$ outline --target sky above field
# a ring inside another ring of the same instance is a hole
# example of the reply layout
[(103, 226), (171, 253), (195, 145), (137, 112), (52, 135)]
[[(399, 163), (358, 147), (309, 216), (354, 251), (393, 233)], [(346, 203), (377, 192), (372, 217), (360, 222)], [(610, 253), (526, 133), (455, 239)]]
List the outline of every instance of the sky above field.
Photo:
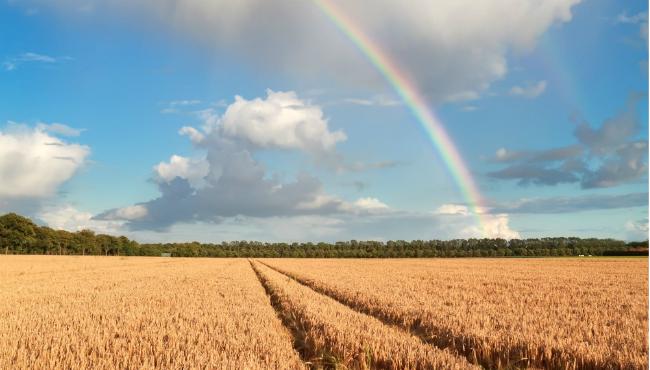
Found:
[(648, 238), (648, 8), (643, 0), (497, 0), (401, 1), (189, 0), (5, 0), (0, 7), (0, 212), (18, 212), (50, 227), (126, 235), (141, 241), (214, 241), (229, 240), (302, 241), (364, 239), (444, 239), (488, 236), (505, 238), (557, 236), (604, 237), (632, 240)]

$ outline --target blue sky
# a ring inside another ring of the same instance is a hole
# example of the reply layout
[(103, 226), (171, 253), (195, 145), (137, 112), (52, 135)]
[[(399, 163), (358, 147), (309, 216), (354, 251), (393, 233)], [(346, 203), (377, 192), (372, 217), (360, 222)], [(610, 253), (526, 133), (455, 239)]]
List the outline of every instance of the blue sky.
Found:
[(0, 212), (18, 211), (52, 227), (127, 235), (142, 241), (260, 239), (265, 240), (418, 239), (487, 236), (509, 238), (555, 236), (610, 237), (631, 240), (648, 238), (648, 191), (647, 6), (646, 2), (602, 0), (496, 1), (480, 3), (415, 1), (408, 10), (395, 2), (334, 2), (411, 77), (438, 115), (464, 159), (485, 200), (483, 228), (478, 225), (437, 150), (406, 106), (357, 48), (310, 2), (248, 0), (235, 3), (217, 1), (27, 0), (11, 0), (0, 5), (0, 190)]

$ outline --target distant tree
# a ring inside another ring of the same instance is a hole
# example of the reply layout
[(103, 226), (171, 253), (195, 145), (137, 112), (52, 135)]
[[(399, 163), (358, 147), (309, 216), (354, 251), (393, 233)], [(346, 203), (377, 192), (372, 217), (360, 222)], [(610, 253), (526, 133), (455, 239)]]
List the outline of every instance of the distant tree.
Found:
[(29, 248), (29, 246), (35, 242), (37, 225), (36, 225), (29, 219), (13, 213), (10, 213), (0, 217), (0, 241), (3, 245), (5, 250), (5, 254), (8, 254), (10, 246), (18, 253), (26, 253)]

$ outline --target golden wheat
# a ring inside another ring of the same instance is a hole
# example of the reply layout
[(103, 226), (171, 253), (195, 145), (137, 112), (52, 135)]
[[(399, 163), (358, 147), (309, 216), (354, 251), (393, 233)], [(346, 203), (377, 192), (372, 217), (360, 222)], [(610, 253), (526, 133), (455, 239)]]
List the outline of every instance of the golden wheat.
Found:
[(323, 355), (329, 355), (336, 360), (330, 360), (330, 365), (338, 364), (350, 368), (366, 369), (371, 368), (394, 369), (456, 369), (473, 368), (466, 360), (424, 343), (415, 337), (403, 331), (390, 327), (371, 317), (354, 311), (330, 298), (316, 292), (256, 262), (255, 267), (273, 295), (285, 318), (295, 321), (290, 325), (303, 333), (297, 334), (304, 338), (303, 349), (312, 360), (316, 357), (322, 366)]
[[(558, 259), (512, 260), (501, 259), (409, 260), (266, 260), (262, 261), (312, 287), (314, 291), (257, 262), (259, 274), (276, 303), (277, 314), (248, 261), (240, 259), (180, 259), (107, 257), (0, 256), (0, 369), (203, 368), (305, 368), (292, 344), (292, 340), (312, 366), (343, 365), (354, 368), (470, 368), (469, 361), (495, 368), (528, 366), (563, 369), (648, 369), (648, 286), (647, 259)], [(277, 313), (294, 332), (290, 334), (278, 318)], [(432, 344), (426, 344), (403, 329), (409, 330)], [(316, 291), (335, 297), (341, 304)]]
[(0, 369), (152, 369), (189, 369), (208, 368), (239, 369), (300, 368), (304, 367), (292, 345), (292, 338), (277, 317), (264, 290), (246, 260), (78, 257), (1, 256), (0, 264)]
[(263, 260), (268, 264), (357, 309), (418, 332), (439, 346), (452, 348), (487, 367), (528, 366), (569, 369), (592, 369), (603, 368), (648, 369), (648, 259), (600, 259), (481, 259), (387, 260)]

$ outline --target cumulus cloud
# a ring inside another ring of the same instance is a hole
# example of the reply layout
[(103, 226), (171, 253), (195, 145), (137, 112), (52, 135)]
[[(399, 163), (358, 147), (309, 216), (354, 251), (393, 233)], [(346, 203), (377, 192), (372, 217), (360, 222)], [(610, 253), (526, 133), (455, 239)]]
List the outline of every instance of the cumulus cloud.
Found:
[(49, 133), (47, 127), (39, 126), (32, 128), (25, 125), (10, 123), (4, 130), (0, 131), (0, 186), (0, 200), (15, 199), (44, 198), (54, 195), (59, 187), (71, 178), (85, 163), (91, 150), (86, 146), (67, 142)]
[[(456, 100), (476, 97), (492, 83), (507, 74), (507, 52), (531, 50), (540, 36), (553, 24), (571, 21), (572, 9), (581, 0), (498, 0), (487, 2), (467, 0), (450, 0), (440, 1), (418, 0), (410, 1), (408, 6), (395, 0), (350, 1), (333, 0), (334, 4), (391, 57), (396, 65), (434, 101)], [(276, 72), (281, 71), (307, 79), (333, 78), (357, 86), (385, 86), (380, 76), (368, 63), (319, 8), (312, 2), (249, 0), (236, 1), (216, 0), (99, 0), (92, 3), (98, 15), (127, 12), (141, 16), (140, 22), (152, 19), (195, 38), (212, 47), (243, 56), (250, 62)], [(87, 0), (28, 0), (24, 6), (57, 6), (75, 13)]]
[(70, 205), (60, 205), (58, 206), (48, 206), (41, 210), (36, 214), (35, 218), (51, 228), (59, 230), (66, 230), (72, 232), (80, 231), (85, 229), (92, 230), (98, 233), (114, 235), (121, 235), (124, 231), (123, 227), (124, 221), (103, 221), (94, 219), (92, 213), (81, 211)]
[(332, 130), (320, 106), (298, 97), (294, 91), (282, 92), (267, 90), (265, 98), (256, 98), (249, 100), (236, 95), (234, 102), (226, 106), (224, 114), (219, 114), (213, 109), (202, 110), (196, 113), (203, 123), (200, 129), (189, 126), (182, 127), (178, 132), (182, 135), (188, 136), (195, 145), (202, 146), (215, 137), (238, 143), (253, 151), (261, 149), (282, 150), (290, 150), (306, 153), (320, 166), (340, 172), (357, 172), (394, 167), (402, 163), (388, 160), (370, 163), (358, 161), (354, 162), (347, 161), (336, 149), (337, 144), (346, 140), (348, 136), (341, 130)]
[(172, 155), (169, 162), (162, 162), (154, 167), (155, 175), (158, 181), (168, 182), (177, 177), (187, 180), (192, 187), (197, 188), (201, 187), (204, 183), (204, 178), (208, 175), (210, 168), (209, 163), (203, 158), (189, 158), (176, 155)]
[(345, 138), (343, 132), (330, 130), (320, 108), (298, 99), (295, 93), (281, 93), (268, 90), (266, 99), (247, 100), (238, 96), (220, 117), (210, 111), (199, 113), (204, 122), (201, 130), (190, 127), (181, 128), (180, 134), (189, 136), (196, 149), (206, 153), (204, 157), (192, 159), (174, 154), (168, 162), (162, 162), (154, 167), (153, 181), (158, 185), (160, 197), (137, 205), (147, 210), (135, 218), (124, 217), (121, 209), (109, 210), (97, 216), (98, 220), (124, 220), (131, 229), (164, 230), (177, 223), (188, 222), (223, 222), (225, 218), (240, 217), (262, 217), (320, 215), (341, 212), (348, 204), (342, 200), (326, 193), (318, 179), (305, 173), (298, 175), (293, 181), (283, 182), (275, 175), (267, 173), (263, 165), (254, 158), (253, 154), (261, 149), (292, 150), (314, 156), (332, 152), (337, 142)]
[(484, 237), (493, 238), (499, 238), (508, 240), (520, 238), (520, 234), (509, 226), (509, 216), (506, 214), (499, 214), (495, 215), (486, 215), (482, 216), (482, 225), (471, 224), (461, 229), (459, 236), (465, 238), (480, 238)]
[(308, 103), (298, 98), (294, 92), (275, 92), (268, 89), (266, 99), (257, 98), (252, 100), (247, 100), (239, 96), (235, 97), (235, 102), (229, 106), (219, 120), (219, 128), (226, 137), (244, 140), (256, 146), (263, 148), (298, 149), (307, 152), (321, 153), (331, 151), (337, 143), (346, 140), (346, 135), (341, 131), (330, 131), (328, 124), (320, 107)]
[(513, 151), (500, 147), (489, 161), (506, 167), (488, 173), (489, 177), (505, 180), (515, 180), (521, 185), (555, 185), (565, 183), (579, 183), (583, 189), (611, 187), (640, 180), (648, 176), (648, 140), (638, 138), (641, 132), (641, 124), (635, 111), (636, 103), (640, 97), (635, 95), (629, 101), (626, 108), (613, 118), (605, 120), (600, 127), (593, 127), (587, 122), (579, 122), (573, 132), (578, 144), (536, 151)]
[(476, 223), (477, 216), (465, 205), (457, 204), (443, 204), (436, 210), (434, 214), (444, 218), (445, 222), (459, 237), (468, 238), (477, 238), (487, 237), (492, 238), (515, 239), (520, 238), (520, 234), (509, 226), (509, 215), (503, 212), (495, 213), (487, 213), (486, 210), (480, 210), (480, 224)]
[(515, 86), (510, 89), (509, 93), (513, 96), (518, 96), (531, 99), (539, 96), (544, 93), (547, 87), (547, 81), (543, 80), (533, 84), (529, 84), (525, 86)]
[(65, 61), (73, 59), (69, 57), (53, 57), (48, 55), (40, 54), (32, 52), (27, 52), (14, 57), (8, 58), (3, 64), (5, 71), (13, 71), (17, 69), (21, 64), (30, 63), (41, 63), (52, 64), (59, 63)]

